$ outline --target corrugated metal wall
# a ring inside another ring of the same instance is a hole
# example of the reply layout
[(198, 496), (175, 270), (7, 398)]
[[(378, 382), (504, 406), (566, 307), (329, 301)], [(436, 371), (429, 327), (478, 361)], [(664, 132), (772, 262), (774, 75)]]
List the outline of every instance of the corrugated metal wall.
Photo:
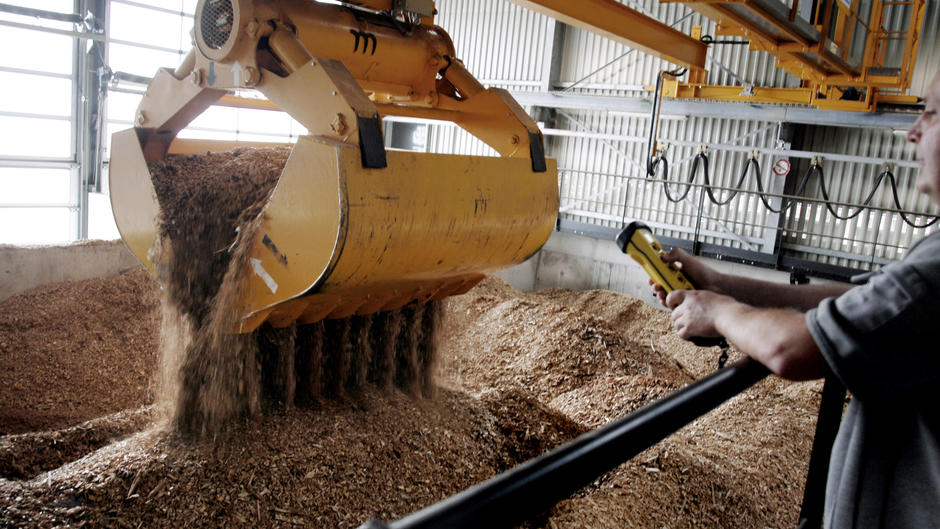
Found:
[(940, 71), (940, 1), (928, 0), (926, 4), (925, 20), (912, 79), (910, 95), (923, 96), (928, 85), (933, 75)]
[[(655, 225), (663, 234), (722, 246), (770, 254), (782, 254), (820, 263), (865, 270), (897, 258), (915, 241), (938, 227), (913, 228), (897, 210), (882, 162), (890, 162), (900, 202), (908, 221), (920, 227), (939, 211), (914, 189), (915, 167), (913, 150), (902, 135), (886, 130), (809, 126), (798, 127), (792, 137), (780, 138), (781, 125), (771, 121), (665, 116), (660, 126), (660, 140), (669, 143), (669, 188), (664, 188), (661, 171), (655, 179), (646, 177), (645, 156), (648, 117), (606, 111), (561, 108), (534, 116), (544, 120), (547, 153), (559, 161), (560, 219), (614, 229), (627, 220), (641, 218)], [(670, 64), (588, 32), (568, 27), (503, 0), (438, 0), (438, 23), (452, 35), (458, 53), (473, 73), (487, 85), (504, 87), (513, 91), (554, 90), (574, 94), (650, 97), (643, 87), (654, 84), (657, 73)], [(747, 46), (713, 46), (709, 52), (709, 84), (797, 87), (800, 82), (776, 67), (770, 54), (748, 50)], [(918, 96), (938, 69), (937, 34), (940, 23), (939, 2), (930, 2), (911, 93)], [(679, 4), (624, 0), (625, 4), (687, 33), (693, 25), (702, 25), (704, 33), (714, 35), (714, 23)], [(431, 127), (428, 150), (493, 155), (493, 151), (457, 127)], [(821, 153), (821, 172), (811, 172), (802, 195), (807, 200), (793, 200), (783, 217), (764, 206), (757, 188), (761, 185), (771, 206), (778, 209), (785, 184), (790, 194), (807, 172), (812, 153)], [(704, 188), (702, 163), (684, 200), (671, 201), (685, 191), (699, 146), (706, 144), (713, 198), (722, 203), (735, 188), (742, 191), (725, 205), (713, 204)], [(770, 168), (783, 157), (793, 165), (788, 182)], [(755, 149), (760, 169), (760, 184), (755, 172), (742, 173)], [(850, 220), (837, 218), (854, 213), (877, 183), (870, 205)], [(822, 200), (821, 178), (824, 182), (834, 214)], [(555, 76), (551, 78), (553, 49), (557, 50)]]
[(477, 79), (487, 86), (493, 86), (522, 91), (540, 89), (541, 80), (548, 76), (546, 58), (550, 55), (552, 42), (550, 34), (555, 22), (549, 18), (502, 0), (446, 0), (436, 2), (439, 14), (435, 22), (448, 31), (453, 41), (458, 56)]
[[(660, 70), (674, 68), (668, 62), (631, 49), (604, 37), (572, 27), (566, 27), (564, 53), (561, 59), (560, 87), (567, 87), (580, 80), (576, 87), (594, 93), (612, 94), (636, 91), (629, 89), (652, 84)], [(768, 53), (749, 51), (748, 46), (730, 45), (716, 45), (710, 50), (707, 65), (709, 72), (707, 83), (719, 85), (746, 85), (781, 87), (797, 86), (797, 81), (781, 70), (774, 68), (774, 60)], [(693, 26), (702, 26), (703, 35), (715, 35), (715, 22), (677, 3), (661, 3), (656, 0), (633, 1), (628, 0), (621, 3), (687, 34), (691, 32)], [(616, 59), (616, 63), (605, 68), (601, 68)]]
[[(809, 150), (870, 157), (874, 159), (910, 161), (907, 165), (890, 167), (895, 179), (899, 202), (904, 215), (897, 213), (891, 183), (887, 176), (879, 178), (886, 167), (875, 164), (823, 161), (823, 178), (830, 198), (836, 203), (860, 204), (874, 191), (869, 208), (865, 208), (853, 219), (844, 220), (829, 212), (822, 202), (805, 203), (800, 211), (789, 217), (787, 242), (816, 249), (817, 261), (853, 267), (854, 255), (868, 256), (874, 264), (896, 259), (916, 240), (937, 228), (917, 229), (910, 225), (922, 225), (932, 219), (915, 212), (937, 212), (927, 197), (917, 192), (914, 186), (917, 170), (913, 168), (914, 149), (903, 136), (890, 131), (869, 129), (853, 130), (835, 127), (807, 127), (804, 148)], [(820, 181), (818, 177), (810, 182), (805, 195), (821, 197)], [(844, 218), (860, 210), (855, 206), (835, 206), (836, 214)]]

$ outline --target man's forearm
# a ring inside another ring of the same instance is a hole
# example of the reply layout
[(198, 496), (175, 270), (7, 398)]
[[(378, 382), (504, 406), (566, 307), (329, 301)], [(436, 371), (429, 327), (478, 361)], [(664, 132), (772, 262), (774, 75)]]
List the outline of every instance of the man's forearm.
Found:
[(717, 292), (730, 296), (743, 303), (756, 307), (792, 308), (802, 311), (806, 311), (817, 306), (821, 301), (829, 297), (836, 297), (849, 290), (852, 286), (839, 283), (815, 285), (794, 285), (747, 278), (732, 275), (722, 274), (719, 278)]
[(809, 331), (805, 321), (805, 314), (797, 310), (777, 308), (758, 308), (733, 300), (715, 306), (714, 323), (716, 329), (740, 350), (762, 363), (777, 375), (794, 380), (806, 380), (821, 377), (824, 372), (824, 361)]

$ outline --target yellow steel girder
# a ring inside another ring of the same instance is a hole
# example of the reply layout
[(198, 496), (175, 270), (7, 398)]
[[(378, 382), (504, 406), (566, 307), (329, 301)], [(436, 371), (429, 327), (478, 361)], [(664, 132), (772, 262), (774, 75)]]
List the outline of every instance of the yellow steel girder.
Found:
[[(659, 0), (681, 3), (716, 21), (719, 35), (747, 38), (751, 49), (768, 52), (776, 57), (778, 66), (805, 81), (804, 88), (810, 104), (821, 107), (867, 111), (874, 111), (881, 90), (902, 91), (909, 89), (913, 62), (920, 40), (920, 32), (924, 16), (925, 0), (872, 0), (867, 18), (863, 17), (858, 0), (850, 2), (813, 0), (817, 5), (817, 19), (809, 22), (797, 18), (796, 2), (787, 10), (774, 0)], [(910, 23), (901, 33), (884, 30), (883, 12), (888, 5), (895, 9), (908, 8)], [(896, 65), (884, 65), (883, 49), (885, 41), (904, 39), (903, 59)], [(694, 97), (710, 97), (723, 93), (718, 87), (707, 87), (690, 79), (688, 86), (678, 91)], [(744, 94), (741, 99), (774, 102), (780, 95), (755, 88), (752, 95)], [(857, 101), (841, 100), (844, 87), (854, 87), (862, 93), (862, 99)], [(856, 40), (865, 38), (861, 58), (850, 56), (850, 50), (856, 49)], [(883, 74), (883, 66), (897, 67), (896, 74)], [(808, 99), (794, 94), (791, 99)]]
[(654, 19), (613, 0), (585, 0), (574, 2), (567, 0), (509, 0), (514, 3), (572, 25), (607, 37), (631, 47), (689, 69), (705, 69), (707, 46), (703, 43)]

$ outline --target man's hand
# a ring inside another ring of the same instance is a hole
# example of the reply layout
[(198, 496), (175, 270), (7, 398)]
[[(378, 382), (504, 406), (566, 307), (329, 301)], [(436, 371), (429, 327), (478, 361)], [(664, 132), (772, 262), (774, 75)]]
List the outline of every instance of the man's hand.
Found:
[[(684, 274), (698, 290), (709, 290), (717, 292), (721, 292), (719, 285), (721, 274), (713, 270), (680, 248), (674, 248), (669, 252), (662, 256), (662, 260), (667, 263), (674, 264), (677, 268), (681, 269)], [(667, 292), (660, 286), (649, 280), (653, 290), (663, 306), (670, 308), (666, 302)]]
[(756, 308), (742, 303), (728, 296), (701, 290), (675, 290), (665, 297), (665, 305), (672, 310), (672, 320), (678, 335), (683, 338), (723, 336), (739, 350), (761, 362), (777, 375), (793, 380), (807, 380), (824, 376), (825, 362), (808, 329), (804, 313), (792, 309)]
[(665, 297), (664, 304), (672, 311), (671, 318), (678, 335), (685, 340), (694, 337), (709, 337), (722, 336), (716, 327), (715, 316), (718, 312), (718, 308), (722, 303), (733, 302), (731, 298), (707, 291), (698, 290), (694, 291), (684, 290), (675, 290)]
[(665, 263), (676, 263), (697, 290), (675, 290), (667, 294), (661, 287), (652, 283), (654, 292), (664, 306), (672, 311), (671, 317), (677, 333), (683, 339), (723, 336), (739, 350), (761, 362), (777, 375), (793, 380), (807, 380), (825, 375), (825, 362), (807, 327), (804, 311), (813, 307), (826, 297), (841, 294), (850, 287), (842, 285), (789, 285), (724, 275), (710, 268), (680, 249), (674, 249), (662, 257)]

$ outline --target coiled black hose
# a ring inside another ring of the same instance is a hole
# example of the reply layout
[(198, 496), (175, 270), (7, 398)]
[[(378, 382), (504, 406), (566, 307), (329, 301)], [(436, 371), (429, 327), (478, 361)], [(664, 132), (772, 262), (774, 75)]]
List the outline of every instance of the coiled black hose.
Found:
[[(797, 202), (782, 196), (780, 208), (774, 208), (768, 200), (768, 194), (764, 189), (759, 162), (753, 157), (748, 159), (736, 183), (724, 198), (717, 198), (710, 177), (708, 158), (705, 153), (700, 153), (694, 158), (688, 177), (684, 183), (684, 189), (676, 197), (671, 190), (669, 178), (669, 162), (662, 154), (652, 159), (649, 165), (649, 175), (655, 179), (658, 166), (662, 166), (663, 189), (668, 200), (672, 202), (679, 202), (687, 197), (697, 176), (699, 165), (703, 168), (704, 190), (710, 202), (718, 206), (726, 205), (741, 192), (749, 171), (755, 176), (759, 198), (766, 209), (773, 213), (784, 213)], [(886, 168), (878, 176), (872, 188), (862, 203), (854, 212), (844, 215), (838, 213), (828, 193), (822, 166), (815, 159), (804, 173), (794, 193), (797, 197), (802, 196), (810, 179), (814, 174), (818, 175), (821, 194), (827, 209), (837, 219), (848, 220), (858, 216), (871, 202), (882, 182), (887, 180), (891, 188), (895, 208), (905, 223), (915, 229), (926, 228), (938, 222), (940, 216), (936, 216), (922, 224), (918, 224), (909, 218), (899, 200), (896, 178), (890, 170)]]

